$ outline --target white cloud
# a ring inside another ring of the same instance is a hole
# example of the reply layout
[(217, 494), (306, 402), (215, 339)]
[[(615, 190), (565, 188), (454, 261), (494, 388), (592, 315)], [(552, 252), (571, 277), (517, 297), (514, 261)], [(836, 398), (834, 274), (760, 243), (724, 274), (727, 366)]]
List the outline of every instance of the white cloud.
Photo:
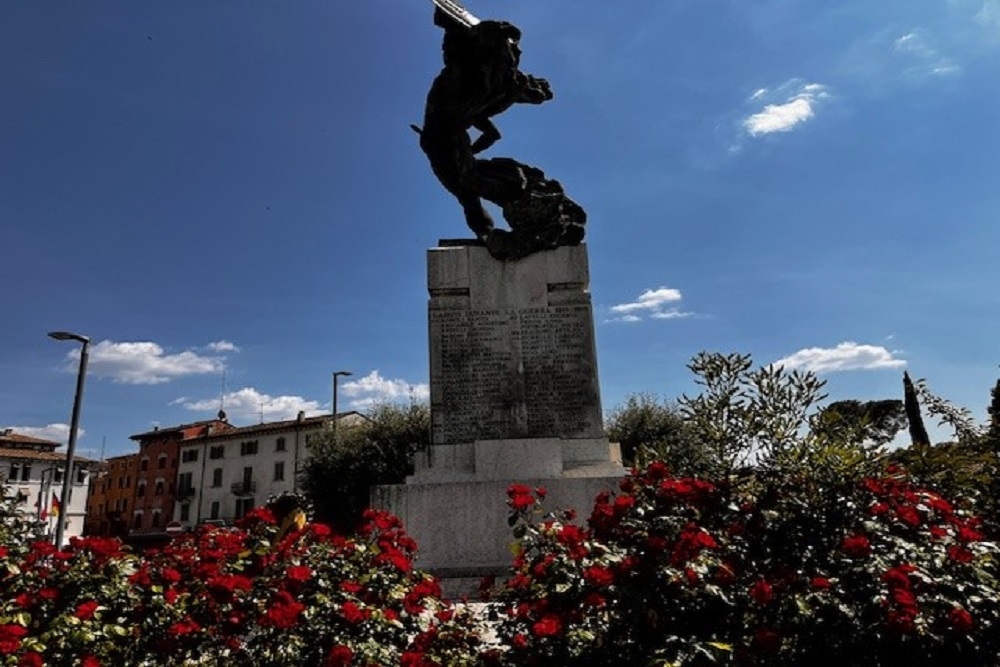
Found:
[[(216, 373), (225, 369), (223, 357), (202, 356), (190, 350), (168, 355), (161, 346), (152, 342), (114, 342), (106, 340), (93, 345), (90, 350), (89, 373), (99, 377), (107, 377), (120, 384), (161, 384), (180, 377)], [(75, 373), (80, 353), (78, 347), (67, 354), (72, 363), (66, 369)]]
[(668, 307), (668, 304), (674, 304), (682, 300), (682, 294), (679, 289), (663, 287), (648, 289), (642, 292), (636, 300), (611, 306), (610, 311), (621, 315), (605, 320), (605, 322), (624, 322), (629, 323), (642, 321), (644, 315), (654, 319), (675, 319), (689, 316), (693, 313), (681, 311), (676, 307)]
[(212, 342), (207, 345), (208, 350), (219, 353), (228, 352), (239, 352), (241, 349), (231, 342), (224, 340), (219, 340), (221, 341)]
[(988, 28), (1000, 28), (1000, 4), (995, 0), (983, 0), (981, 8), (974, 17), (977, 22), (981, 25)]
[[(825, 86), (815, 83), (800, 85), (795, 81), (784, 84), (779, 90), (783, 90), (784, 102), (767, 104), (762, 111), (753, 114), (742, 120), (742, 126), (752, 137), (777, 132), (787, 132), (804, 122), (814, 117), (817, 101), (829, 97)], [(760, 100), (766, 95), (766, 89), (760, 89), (751, 97), (752, 101)], [(793, 92), (789, 93), (790, 86)]]
[(650, 310), (655, 311), (659, 310), (664, 304), (679, 301), (683, 298), (680, 291), (673, 288), (660, 287), (655, 289), (647, 289), (641, 294), (636, 301), (616, 305), (611, 307), (611, 312), (622, 313), (630, 313), (636, 311)]
[[(259, 422), (263, 410), (263, 420), (268, 422), (294, 419), (300, 410), (311, 416), (330, 413), (319, 402), (296, 396), (272, 396), (251, 387), (246, 387), (223, 395), (222, 407), (233, 422)], [(197, 401), (186, 401), (182, 403), (185, 408), (194, 411), (215, 413), (220, 407), (220, 398), (210, 398)], [(172, 405), (178, 403), (179, 399), (171, 402)]]
[[(7, 426), (15, 433), (21, 435), (67, 444), (70, 430), (69, 424), (59, 423), (54, 423), (39, 427), (23, 426)], [(77, 434), (78, 441), (85, 433), (84, 429), (80, 428)]]
[(915, 31), (903, 35), (894, 40), (893, 47), (896, 52), (902, 54), (916, 62), (916, 65), (908, 70), (910, 75), (933, 75), (937, 76), (957, 73), (961, 68), (946, 57), (942, 56), (938, 50), (930, 44), (930, 39), (921, 32)]
[(848, 341), (839, 344), (833, 348), (807, 348), (800, 350), (789, 356), (774, 362), (774, 366), (784, 366), (787, 370), (800, 369), (818, 372), (830, 372), (854, 370), (873, 370), (905, 367), (906, 361), (893, 357), (896, 352), (881, 346), (860, 344)]
[(413, 384), (401, 379), (388, 379), (381, 376), (378, 370), (373, 370), (367, 375), (357, 380), (345, 382), (340, 389), (344, 395), (350, 397), (350, 406), (357, 409), (367, 408), (381, 402), (391, 402), (401, 400), (425, 400), (429, 398), (429, 384)]

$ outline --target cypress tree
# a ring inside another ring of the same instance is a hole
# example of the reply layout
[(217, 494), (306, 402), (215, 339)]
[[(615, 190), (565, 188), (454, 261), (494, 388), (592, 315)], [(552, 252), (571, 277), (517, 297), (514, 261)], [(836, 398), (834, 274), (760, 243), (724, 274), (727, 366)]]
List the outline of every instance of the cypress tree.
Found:
[(904, 391), (904, 406), (912, 445), (930, 445), (929, 437), (922, 420), (919, 401), (913, 384), (905, 370), (904, 373), (903, 381)]
[(988, 408), (989, 422), (986, 438), (989, 445), (993, 451), (1000, 452), (1000, 380), (999, 378), (991, 392), (991, 402)]

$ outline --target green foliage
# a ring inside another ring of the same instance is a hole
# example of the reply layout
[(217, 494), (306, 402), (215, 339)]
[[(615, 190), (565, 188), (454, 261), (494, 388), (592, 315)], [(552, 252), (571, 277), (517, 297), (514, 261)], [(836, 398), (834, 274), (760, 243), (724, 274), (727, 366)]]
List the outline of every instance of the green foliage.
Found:
[(869, 441), (878, 446), (886, 446), (906, 424), (906, 417), (902, 400), (881, 400), (871, 401), (843, 400), (834, 402), (822, 408), (814, 420), (812, 426), (813, 433), (828, 440), (839, 440), (845, 442), (862, 442)]
[(663, 460), (674, 470), (686, 473), (694, 473), (704, 468), (704, 455), (701, 447), (692, 436), (677, 405), (647, 393), (629, 395), (624, 404), (614, 409), (607, 418), (606, 431), (609, 439), (620, 444), (625, 464), (640, 466), (651, 460)]
[(991, 401), (988, 408), (989, 422), (987, 426), (986, 439), (990, 449), (996, 453), (1000, 454), (1000, 379), (998, 379), (991, 392)]
[(332, 431), (313, 436), (309, 442), (310, 455), (303, 469), (302, 488), (313, 504), (317, 520), (328, 523), (343, 531), (351, 530), (369, 505), (370, 489), (374, 485), (402, 483), (413, 470), (413, 454), (429, 444), (430, 424), (429, 406), (425, 403), (413, 402), (407, 405), (381, 404), (370, 411), (368, 420), (352, 426), (341, 425), (335, 435)]
[(810, 372), (786, 372), (782, 367), (766, 366), (752, 371), (751, 355), (710, 353), (701, 352), (687, 365), (703, 388), (702, 394), (692, 397), (685, 395), (678, 402), (694, 438), (704, 446), (708, 472), (717, 477), (727, 477), (739, 469), (752, 464), (777, 465), (801, 448), (801, 436), (813, 406), (825, 397), (821, 392), (825, 383)]

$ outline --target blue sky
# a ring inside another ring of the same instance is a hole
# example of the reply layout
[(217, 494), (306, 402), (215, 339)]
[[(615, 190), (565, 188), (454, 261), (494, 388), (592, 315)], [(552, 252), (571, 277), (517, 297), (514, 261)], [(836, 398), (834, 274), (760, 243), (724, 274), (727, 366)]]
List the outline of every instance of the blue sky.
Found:
[[(427, 0), (93, 2), (6, 0), (0, 4), (0, 355), (0, 425), (56, 439), (65, 438), (73, 392), (74, 344), (51, 341), (45, 332), (62, 328), (93, 338), (79, 448), (91, 455), (130, 452), (129, 434), (213, 416), (224, 388), (231, 422), (244, 424), (330, 410), (332, 370), (354, 371), (340, 386), (344, 410), (377, 399), (427, 394), (425, 251), (439, 239), (468, 237), (459, 208), (435, 180), (408, 124), (421, 122), (425, 92), (440, 67), (440, 37)], [(556, 98), (543, 106), (514, 109), (496, 120), (505, 138), (490, 150), (545, 168), (589, 212), (588, 244), (604, 407), (612, 408), (634, 391), (673, 396), (693, 390), (685, 363), (700, 350), (752, 353), (757, 362), (820, 370), (832, 398), (900, 398), (902, 370), (928, 379), (932, 390), (984, 416), (1000, 357), (1000, 225), (1000, 0), (762, 0), (637, 0), (626, 4), (585, 0), (468, 0), (467, 7), (480, 17), (507, 19), (522, 27), (523, 70), (551, 80)]]

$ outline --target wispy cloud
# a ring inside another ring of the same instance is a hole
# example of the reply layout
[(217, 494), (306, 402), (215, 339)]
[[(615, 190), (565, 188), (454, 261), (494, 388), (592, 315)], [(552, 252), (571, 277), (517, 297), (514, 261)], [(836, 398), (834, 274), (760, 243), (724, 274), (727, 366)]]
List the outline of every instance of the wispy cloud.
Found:
[(909, 67), (907, 71), (912, 75), (946, 75), (958, 72), (961, 68), (949, 58), (944, 56), (932, 45), (929, 37), (923, 31), (917, 30), (906, 33), (896, 38), (893, 43), (894, 51), (912, 59), (914, 64)]
[(221, 341), (212, 342), (207, 345), (207, 348), (212, 351), (217, 353), (234, 352), (239, 352), (241, 349), (231, 342), (226, 340), (219, 340)]
[[(69, 424), (57, 423), (53, 423), (45, 426), (36, 427), (30, 426), (7, 426), (3, 428), (9, 428), (16, 434), (57, 442), (64, 444), (67, 443), (70, 430)], [(77, 439), (81, 438), (85, 433), (84, 429), (80, 428), (77, 433)]]
[(750, 102), (758, 102), (770, 98), (780, 100), (765, 105), (763, 109), (744, 118), (741, 125), (752, 138), (777, 132), (788, 132), (815, 116), (818, 102), (829, 97), (826, 86), (815, 83), (802, 84), (797, 79), (780, 86), (773, 94), (767, 88), (757, 89), (750, 98)]
[(634, 301), (618, 304), (611, 307), (610, 311), (618, 315), (605, 321), (610, 322), (641, 322), (645, 316), (654, 319), (676, 319), (691, 316), (692, 313), (679, 310), (676, 304), (682, 300), (682, 294), (679, 289), (663, 287), (644, 290)]
[(843, 342), (832, 348), (813, 347), (800, 350), (787, 357), (773, 362), (774, 366), (783, 366), (787, 369), (801, 369), (819, 373), (855, 370), (873, 370), (899, 368), (905, 366), (906, 361), (893, 356), (899, 351), (893, 351), (881, 346), (861, 344), (848, 341)]
[[(138, 385), (161, 384), (182, 377), (220, 372), (224, 367), (224, 358), (216, 356), (204, 356), (192, 350), (169, 354), (159, 345), (153, 342), (116, 342), (104, 340), (91, 347), (90, 353), (89, 372), (98, 377), (106, 377), (117, 383)], [(76, 363), (79, 359), (80, 349), (75, 349), (67, 353), (68, 364), (66, 370), (76, 373)]]
[[(295, 418), (300, 410), (308, 416), (330, 413), (320, 402), (298, 396), (288, 395), (273, 396), (251, 387), (245, 387), (239, 390), (223, 394), (221, 404), (228, 415), (233, 422), (259, 421), (281, 421)], [(216, 412), (220, 407), (220, 401), (218, 397), (194, 401), (178, 399), (171, 402), (172, 405), (180, 402), (186, 409), (199, 412)]]
[(342, 387), (343, 394), (350, 398), (349, 405), (357, 409), (364, 409), (383, 402), (391, 402), (403, 400), (425, 400), (429, 398), (429, 385), (421, 383), (414, 384), (402, 379), (388, 379), (381, 376), (378, 370), (373, 370), (367, 375), (357, 380), (345, 382)]

